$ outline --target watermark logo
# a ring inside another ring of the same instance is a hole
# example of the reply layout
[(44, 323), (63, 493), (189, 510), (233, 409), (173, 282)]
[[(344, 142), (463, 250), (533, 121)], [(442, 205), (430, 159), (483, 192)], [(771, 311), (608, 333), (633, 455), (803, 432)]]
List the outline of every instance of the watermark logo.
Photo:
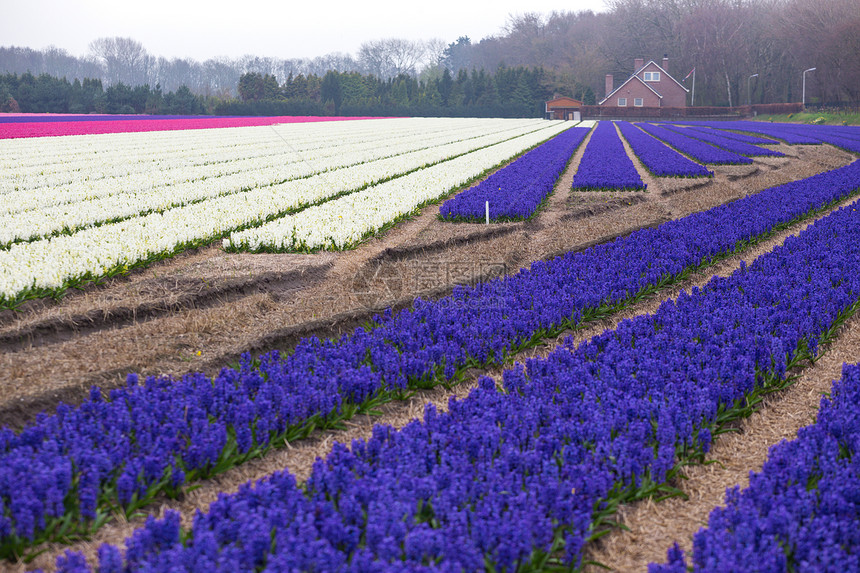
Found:
[[(420, 296), (425, 293), (447, 287), (468, 286), (507, 274), (507, 266), (504, 262), (486, 261), (413, 261), (398, 263), (381, 263), (365, 266), (357, 272), (352, 281), (352, 297), (361, 306), (371, 309), (383, 309), (405, 296)], [(491, 300), (481, 300), (477, 297), (472, 297), (467, 301), (458, 302), (453, 300), (447, 302), (457, 304), (495, 304), (501, 293), (497, 287)]]

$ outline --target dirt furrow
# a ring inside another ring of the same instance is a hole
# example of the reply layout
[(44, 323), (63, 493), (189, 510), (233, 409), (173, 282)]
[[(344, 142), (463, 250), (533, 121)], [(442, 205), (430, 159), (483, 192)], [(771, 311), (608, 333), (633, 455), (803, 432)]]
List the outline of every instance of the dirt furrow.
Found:
[[(860, 361), (860, 316), (855, 315), (844, 324), (834, 342), (814, 365), (803, 369), (798, 380), (788, 389), (767, 396), (759, 411), (741, 422), (736, 433), (723, 434), (716, 441), (706, 458), (707, 465), (696, 465), (685, 468), (686, 479), (677, 484), (689, 499), (677, 497), (655, 503), (649, 500), (622, 507), (617, 520), (629, 530), (616, 529), (590, 548), (586, 558), (600, 563), (614, 571), (645, 572), (649, 562), (665, 562), (667, 550), (676, 542), (687, 552), (692, 548), (693, 534), (705, 525), (712, 508), (724, 504), (726, 489), (738, 485), (743, 488), (748, 485), (750, 472), (759, 471), (767, 458), (770, 447), (782, 441), (795, 438), (799, 429), (814, 422), (823, 394), (831, 391), (832, 381), (840, 379), (842, 364)], [(597, 566), (587, 569), (594, 572), (607, 570)]]

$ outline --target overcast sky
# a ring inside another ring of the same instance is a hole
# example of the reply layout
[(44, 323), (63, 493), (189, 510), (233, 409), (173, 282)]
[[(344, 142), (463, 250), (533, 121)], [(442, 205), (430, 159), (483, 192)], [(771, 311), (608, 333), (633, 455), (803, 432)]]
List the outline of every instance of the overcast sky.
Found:
[(192, 58), (199, 61), (219, 56), (239, 57), (246, 54), (283, 58), (309, 58), (337, 51), (356, 55), (362, 42), (385, 38), (404, 38), (412, 40), (441, 39), (449, 44), (464, 34), (474, 42), (486, 37), (499, 34), (511, 14), (530, 12), (549, 13), (555, 11), (607, 10), (603, 0), (491, 0), (484, 2), (467, 2), (462, 0), (398, 1), (368, 0), (343, 0), (295, 2), (280, 0), (211, 0), (196, 2), (177, 0), (28, 0), (3, 2), (0, 21), (0, 46), (15, 46), (42, 49), (52, 45), (66, 50), (76, 56), (85, 55), (92, 40), (102, 37), (130, 37), (142, 43), (148, 52), (156, 56)]

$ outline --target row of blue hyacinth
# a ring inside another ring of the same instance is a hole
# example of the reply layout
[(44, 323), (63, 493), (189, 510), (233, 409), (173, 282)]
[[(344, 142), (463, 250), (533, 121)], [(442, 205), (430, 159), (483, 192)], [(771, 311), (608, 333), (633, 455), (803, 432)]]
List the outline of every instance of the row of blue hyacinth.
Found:
[[(484, 220), (489, 203), (489, 218), (494, 221), (524, 219), (531, 216), (552, 190), (563, 169), (588, 132), (575, 127), (533, 150), (479, 184), (446, 201), (440, 208), (440, 217), (450, 220)], [(751, 156), (784, 156), (784, 153), (757, 146), (764, 144), (773, 144), (777, 141), (703, 127), (689, 127), (641, 125), (651, 136), (627, 122), (618, 122), (619, 128), (633, 150), (649, 171), (658, 176), (712, 176), (713, 172), (675, 151), (667, 142), (705, 163), (750, 163)], [(574, 177), (573, 189), (636, 190), (646, 188), (625, 151), (612, 122), (600, 122), (594, 131)]]
[(742, 491), (736, 486), (727, 491), (726, 506), (712, 511), (707, 527), (700, 530), (694, 537), (692, 553), (686, 556), (676, 545), (669, 551), (667, 564), (649, 566), (649, 573), (669, 573), (741, 571), (780, 572), (832, 571), (837, 572), (860, 571), (860, 527), (860, 418), (856, 409), (860, 401), (860, 366), (845, 364), (843, 368), (842, 378), (834, 384), (831, 396), (822, 400), (816, 423), (799, 430), (797, 439), (782, 442), (772, 448), (762, 470), (752, 475), (749, 486)]
[(676, 125), (666, 124), (663, 127), (681, 135), (707, 143), (737, 154), (748, 157), (764, 156), (775, 157), (783, 157), (784, 153), (758, 146), (766, 141), (754, 142), (744, 141), (752, 136), (743, 137), (743, 141), (729, 133), (714, 129), (682, 127)]
[(380, 398), (457, 377), (463, 369), (476, 365), (504, 363), (512, 353), (634, 300), (776, 228), (833, 201), (843, 199), (860, 187), (860, 161), (849, 166), (774, 188), (580, 252), (533, 264), (515, 275), (456, 289), (452, 295), (434, 303), (417, 299), (411, 310), (377, 317), (377, 324), (336, 341), (308, 339), (297, 345), (292, 355), (281, 357), (276, 351), (262, 356), (258, 365), (245, 356), (239, 370), (225, 369), (213, 379), (197, 372), (177, 379), (153, 376), (143, 381), (130, 374), (127, 388), (112, 390), (107, 400), (97, 390), (79, 407), (60, 406), (54, 416), (45, 415), (19, 433), (0, 429), (0, 548), (6, 556), (18, 554), (23, 547), (79, 531), (81, 525), (100, 524), (117, 506), (131, 512), (160, 492), (177, 493), (186, 482), (211, 475), (265, 451), (273, 440), (293, 439), (320, 424), (331, 424)]
[(649, 134), (659, 139), (688, 156), (701, 163), (726, 165), (733, 164), (752, 164), (752, 159), (739, 154), (688, 136), (678, 132), (666, 126), (661, 126), (644, 123), (639, 123), (638, 126)]
[(585, 128), (575, 127), (563, 132), (545, 143), (526, 153), (515, 161), (491, 175), (478, 184), (445, 201), (440, 208), (440, 217), (450, 220), (484, 220), (486, 213), (486, 204), (489, 203), (489, 218), (495, 221), (525, 219), (530, 217), (551, 192), (572, 156), (590, 130)]
[[(181, 535), (178, 513), (150, 521), (127, 540), (125, 555), (117, 546), (103, 545), (99, 550), (99, 571), (414, 571), (511, 570), (580, 565), (584, 544), (597, 534), (595, 519), (620, 501), (659, 493), (680, 463), (702, 457), (720, 428), (764, 392), (783, 386), (787, 369), (818, 354), (820, 343), (828, 341), (843, 320), (860, 306), (860, 216), (856, 202), (825, 217), (728, 278), (714, 277), (706, 286), (663, 303), (655, 314), (638, 316), (576, 347), (570, 339), (546, 358), (534, 359), (505, 372), (501, 389), (488, 377), (464, 400), (453, 399), (446, 414), (426, 406), (424, 418), (396, 431), (388, 426), (375, 426), (372, 439), (354, 441), (350, 449), (338, 444), (324, 460), (318, 460), (303, 487), (287, 472), (277, 473), (215, 502), (206, 513), (198, 513), (187, 535)], [(69, 552), (58, 560), (59, 571), (87, 570), (83, 556)]]
[(747, 121), (734, 121), (730, 122), (691, 122), (691, 124), (700, 127), (709, 127), (722, 130), (736, 130), (761, 134), (765, 136), (777, 138), (791, 145), (803, 144), (808, 145), (815, 145), (826, 143), (842, 148), (855, 153), (860, 153), (860, 127), (856, 126), (801, 125), (793, 124), (753, 122)]
[(701, 121), (687, 122), (696, 127), (742, 131), (746, 133), (756, 133), (766, 137), (776, 138), (785, 142), (790, 145), (820, 145), (821, 141), (810, 137), (811, 126), (804, 126), (798, 131), (793, 130), (791, 124), (742, 121), (713, 122)]
[(776, 139), (765, 137), (755, 136), (748, 133), (740, 133), (733, 131), (727, 131), (718, 121), (716, 125), (712, 124), (709, 126), (697, 125), (687, 126), (688, 133), (699, 131), (706, 134), (716, 134), (721, 137), (737, 141), (754, 145), (775, 145), (781, 142)]
[(715, 173), (709, 170), (702, 165), (691, 160), (657, 139), (649, 135), (629, 122), (620, 121), (618, 125), (622, 134), (629, 144), (634, 153), (650, 172), (657, 176), (698, 177), (712, 177)]
[(588, 145), (585, 150), (573, 179), (573, 190), (599, 190), (603, 189), (622, 190), (644, 190), (646, 187), (625, 150), (616, 130), (614, 122), (608, 121), (601, 121), (594, 130)]

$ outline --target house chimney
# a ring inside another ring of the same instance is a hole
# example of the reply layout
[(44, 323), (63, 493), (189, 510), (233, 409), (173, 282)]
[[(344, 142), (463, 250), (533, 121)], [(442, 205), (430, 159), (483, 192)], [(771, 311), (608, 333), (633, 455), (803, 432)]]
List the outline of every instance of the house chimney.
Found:
[(634, 63), (634, 73), (638, 72), (644, 65), (644, 59), (642, 58), (635, 58)]
[(668, 54), (664, 54), (662, 61), (662, 67), (668, 74)]
[(606, 96), (608, 97), (613, 90), (614, 79), (612, 74), (606, 74), (605, 80), (605, 84)]

